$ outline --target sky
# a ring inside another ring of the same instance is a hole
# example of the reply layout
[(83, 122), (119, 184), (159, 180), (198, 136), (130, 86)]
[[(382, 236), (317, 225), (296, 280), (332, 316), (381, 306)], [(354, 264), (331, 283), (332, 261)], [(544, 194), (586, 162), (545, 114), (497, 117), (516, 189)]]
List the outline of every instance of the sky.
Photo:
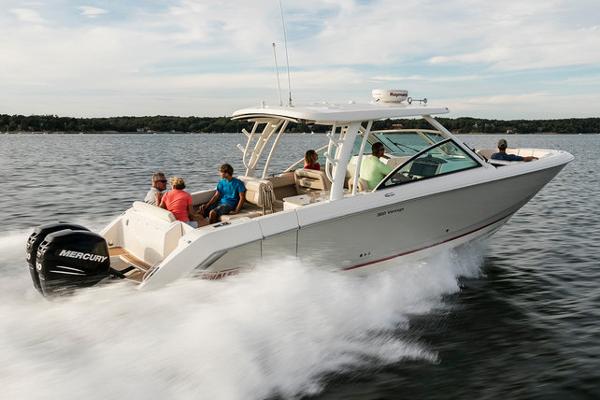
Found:
[[(573, 118), (600, 116), (600, 0), (322, 0), (282, 0), (287, 32), (292, 94), (295, 105), (319, 102), (368, 102), (373, 88), (406, 89), (413, 98), (427, 97), (429, 104), (450, 107), (450, 117), (470, 116), (497, 119)], [(279, 103), (272, 42), (275, 42), (284, 101), (288, 96), (284, 41), (278, 0), (226, 1), (200, 0), (138, 0), (72, 1), (66, 0), (24, 1), (0, 0), (0, 114), (54, 114), (62, 116), (91, 117), (132, 115), (225, 116), (240, 108)]]

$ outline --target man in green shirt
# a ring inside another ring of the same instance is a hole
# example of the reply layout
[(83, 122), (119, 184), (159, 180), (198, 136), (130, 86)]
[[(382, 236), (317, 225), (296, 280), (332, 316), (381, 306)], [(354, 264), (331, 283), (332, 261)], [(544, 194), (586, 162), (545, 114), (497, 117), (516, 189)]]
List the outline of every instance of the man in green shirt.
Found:
[(392, 168), (383, 163), (379, 158), (384, 156), (384, 147), (381, 142), (377, 142), (372, 145), (372, 154), (363, 156), (360, 172), (360, 178), (367, 181), (368, 187), (369, 190), (373, 190), (381, 181), (385, 177), (392, 171)]

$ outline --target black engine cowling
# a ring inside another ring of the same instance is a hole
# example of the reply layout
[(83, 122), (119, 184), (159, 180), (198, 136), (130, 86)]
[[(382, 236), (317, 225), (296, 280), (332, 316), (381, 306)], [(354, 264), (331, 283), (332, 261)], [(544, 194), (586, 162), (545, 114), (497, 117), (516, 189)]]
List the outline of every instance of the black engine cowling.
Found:
[(80, 225), (61, 222), (47, 224), (37, 227), (29, 237), (26, 244), (26, 257), (28, 264), (31, 277), (35, 288), (42, 294), (39, 277), (36, 267), (37, 251), (40, 245), (48, 234), (66, 229), (75, 230), (88, 231), (88, 229)]
[(93, 286), (109, 276), (110, 266), (110, 257), (106, 240), (101, 236), (87, 230), (80, 230), (64, 229), (47, 234), (38, 247), (35, 260), (35, 268), (39, 281), (39, 285), (42, 293), (47, 296), (69, 293), (78, 288)]

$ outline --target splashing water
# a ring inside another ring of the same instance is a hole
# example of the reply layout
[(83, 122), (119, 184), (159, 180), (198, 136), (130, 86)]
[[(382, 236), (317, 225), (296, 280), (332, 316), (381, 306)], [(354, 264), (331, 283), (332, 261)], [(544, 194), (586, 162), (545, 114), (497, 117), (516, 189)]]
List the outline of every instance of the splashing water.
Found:
[(5, 399), (81, 399), (161, 398), (176, 399), (258, 399), (276, 395), (290, 397), (319, 392), (324, 374), (348, 371), (364, 365), (385, 365), (405, 359), (419, 359), (428, 362), (438, 362), (436, 353), (414, 339), (401, 339), (395, 332), (408, 328), (410, 314), (422, 314), (443, 305), (441, 296), (459, 291), (458, 277), (478, 275), (481, 258), (479, 249), (444, 254), (427, 262), (399, 265), (395, 270), (363, 277), (331, 272), (291, 259), (268, 262), (256, 270), (220, 281), (183, 280), (158, 291), (141, 292), (125, 282), (80, 291), (74, 296), (46, 302), (32, 287), (24, 261), (24, 244), (29, 232), (14, 232), (0, 236), (0, 288), (2, 299), (0, 303), (0, 383)]

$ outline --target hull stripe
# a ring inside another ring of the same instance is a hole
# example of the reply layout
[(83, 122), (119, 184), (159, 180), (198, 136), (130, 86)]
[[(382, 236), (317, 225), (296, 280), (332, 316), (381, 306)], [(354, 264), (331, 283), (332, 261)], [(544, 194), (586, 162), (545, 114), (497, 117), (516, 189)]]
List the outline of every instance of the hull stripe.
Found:
[(376, 260), (371, 261), (344, 268), (341, 270), (346, 271), (351, 270), (386, 261), (399, 257), (413, 253), (433, 247), (452, 241), (476, 232), (483, 229), (495, 224), (501, 221), (510, 217), (510, 215), (501, 218), (485, 225), (481, 227), (468, 232), (462, 234), (458, 236), (447, 239), (443, 241), (426, 246), (404, 252)]

